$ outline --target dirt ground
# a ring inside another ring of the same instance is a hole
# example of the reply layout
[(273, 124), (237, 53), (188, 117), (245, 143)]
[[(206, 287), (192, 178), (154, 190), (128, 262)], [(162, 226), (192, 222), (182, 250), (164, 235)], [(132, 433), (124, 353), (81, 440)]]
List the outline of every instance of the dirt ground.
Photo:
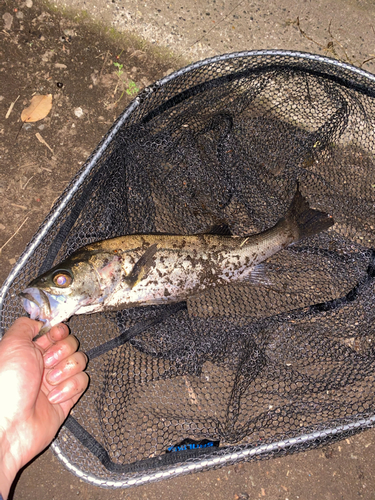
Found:
[[(178, 2), (167, 3), (115, 1), (92, 1), (89, 15), (81, 10), (79, 15), (31, 0), (3, 0), (0, 4), (0, 231), (0, 280), (3, 281), (57, 198), (120, 113), (131, 101), (139, 90), (193, 60), (234, 50), (273, 48), (297, 49), (321, 53), (360, 65), (375, 73), (375, 32), (371, 21), (375, 8), (372, 1), (331, 2), (329, 7), (305, 2), (287, 7), (279, 1), (269, 12), (259, 3), (191, 2), (191, 9)], [(58, 500), (69, 497), (89, 499), (202, 499), (233, 500), (262, 498), (273, 499), (375, 499), (374, 451), (375, 431), (371, 430), (324, 448), (268, 461), (247, 463), (125, 490), (103, 490), (83, 482), (64, 469), (57, 458), (48, 450), (22, 471), (13, 491), (14, 500), (41, 499)], [(52, 95), (52, 110), (45, 119), (21, 125), (20, 116), (34, 94)], [(84, 0), (73, 2), (77, 8), (88, 8)], [(72, 1), (61, 1), (59, 7), (71, 6)], [(125, 26), (129, 31), (120, 35)]]

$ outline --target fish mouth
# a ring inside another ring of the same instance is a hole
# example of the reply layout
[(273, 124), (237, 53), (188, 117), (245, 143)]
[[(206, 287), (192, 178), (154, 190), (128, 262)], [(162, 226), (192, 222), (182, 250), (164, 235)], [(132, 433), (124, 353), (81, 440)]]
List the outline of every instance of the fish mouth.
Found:
[(32, 320), (37, 319), (41, 321), (47, 321), (51, 316), (51, 310), (50, 301), (48, 295), (37, 287), (31, 287), (27, 288), (22, 292), (18, 295), (22, 298), (22, 304), (24, 308), (29, 315)]

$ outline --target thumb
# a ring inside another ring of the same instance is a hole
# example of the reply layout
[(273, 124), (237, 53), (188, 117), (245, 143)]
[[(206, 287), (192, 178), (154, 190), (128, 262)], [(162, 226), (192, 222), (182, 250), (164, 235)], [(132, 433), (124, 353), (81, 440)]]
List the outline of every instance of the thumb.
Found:
[(30, 319), (26, 317), (19, 317), (13, 324), (4, 335), (1, 342), (8, 342), (13, 340), (18, 343), (31, 342), (34, 337), (38, 334), (43, 324), (43, 323)]

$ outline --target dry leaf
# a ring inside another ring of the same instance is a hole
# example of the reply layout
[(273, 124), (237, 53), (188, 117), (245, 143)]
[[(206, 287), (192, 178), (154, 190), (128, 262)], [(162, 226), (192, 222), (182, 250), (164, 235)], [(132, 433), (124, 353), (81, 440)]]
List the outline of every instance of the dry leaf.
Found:
[(47, 95), (35, 95), (31, 100), (30, 106), (24, 109), (21, 114), (21, 120), (24, 122), (35, 122), (40, 120), (46, 117), (50, 111), (52, 107), (52, 93)]

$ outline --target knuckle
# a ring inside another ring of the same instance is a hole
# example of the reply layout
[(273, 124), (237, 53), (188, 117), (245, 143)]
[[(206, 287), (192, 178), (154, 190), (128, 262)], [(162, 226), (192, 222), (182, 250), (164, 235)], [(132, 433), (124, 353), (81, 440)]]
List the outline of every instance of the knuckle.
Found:
[(86, 368), (89, 361), (89, 359), (85, 352), (80, 351), (81, 354), (83, 358), (84, 369)]
[(73, 377), (70, 382), (71, 387), (71, 391), (75, 394), (81, 392), (80, 382), (79, 381), (77, 377)]
[(78, 351), (77, 350), (79, 346), (79, 342), (78, 340), (75, 336), (71, 335), (68, 337), (70, 340), (71, 344), (74, 349), (74, 351)]

